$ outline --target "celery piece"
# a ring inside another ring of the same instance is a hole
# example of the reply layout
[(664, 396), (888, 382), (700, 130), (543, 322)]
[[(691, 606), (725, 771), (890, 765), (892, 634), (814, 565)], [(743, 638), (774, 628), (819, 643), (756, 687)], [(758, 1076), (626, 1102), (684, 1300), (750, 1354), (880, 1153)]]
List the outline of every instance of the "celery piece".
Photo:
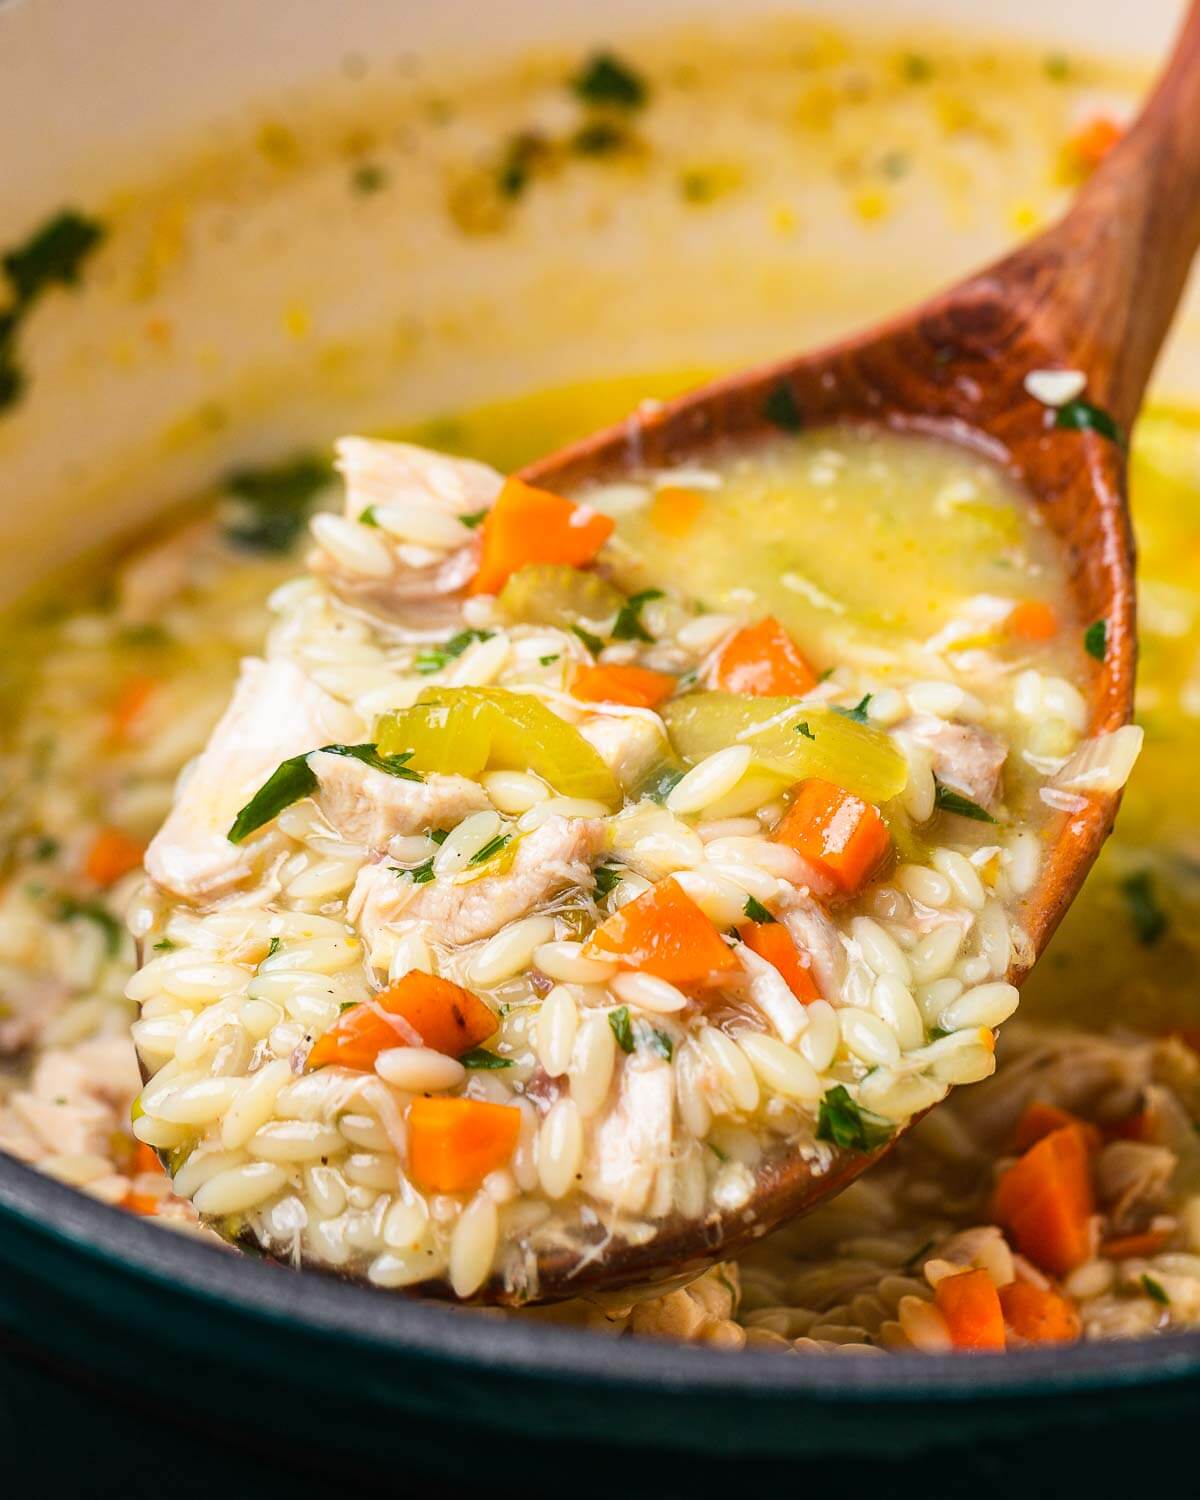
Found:
[(793, 781), (809, 777), (824, 778), (873, 803), (883, 803), (901, 794), (907, 782), (907, 761), (884, 732), (802, 699), (783, 697), (756, 697), (720, 692), (700, 692), (667, 702), (662, 711), (674, 747), (685, 759), (693, 763), (728, 745), (743, 743), (751, 746), (757, 768)]
[(378, 749), (384, 755), (410, 752), (412, 768), (426, 772), (458, 773), (475, 779), (486, 769), (515, 769), (538, 774), (561, 795), (599, 801), (615, 811), (623, 800), (620, 786), (600, 756), (578, 731), (531, 695), (493, 688), (428, 688), (413, 707), (388, 714), (378, 724)]
[(583, 621), (598, 625), (611, 621), (625, 603), (624, 596), (600, 575), (563, 564), (539, 563), (523, 567), (509, 577), (498, 597), (498, 608), (514, 622), (548, 625), (569, 630)]

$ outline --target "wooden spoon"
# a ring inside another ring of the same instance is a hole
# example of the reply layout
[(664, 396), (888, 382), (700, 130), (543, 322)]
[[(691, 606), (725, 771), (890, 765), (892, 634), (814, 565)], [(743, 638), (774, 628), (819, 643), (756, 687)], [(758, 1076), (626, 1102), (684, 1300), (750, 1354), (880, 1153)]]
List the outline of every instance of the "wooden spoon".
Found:
[[(1131, 718), (1135, 667), (1134, 552), (1127, 504), (1125, 434), (1133, 422), (1200, 240), (1200, 0), (1194, 0), (1169, 66), (1134, 126), (1090, 178), (1063, 220), (1004, 259), (899, 319), (822, 351), (723, 379), (666, 404), (641, 409), (627, 420), (528, 467), (521, 477), (559, 492), (703, 459), (714, 447), (759, 440), (792, 418), (810, 428), (848, 420), (937, 436), (975, 448), (1003, 466), (1033, 499), (1060, 543), (1080, 619), (1107, 622), (1106, 651), (1088, 686), (1090, 734), (1113, 730)], [(488, 1284), (481, 1299), (502, 1302), (549, 1299), (693, 1273), (831, 1197), (878, 1158), (839, 1152), (830, 1171), (814, 1176), (806, 1162), (785, 1148), (761, 1164), (752, 1205), (703, 1220), (660, 1220), (641, 1242), (607, 1238), (599, 1226), (570, 1243), (536, 1245), (537, 1279), (524, 1289)], [(1094, 796), (1057, 831), (1040, 880), (1020, 913), (1036, 954), (1042, 951), (1082, 883), (1113, 823), (1119, 796)], [(1086, 402), (1111, 418), (1118, 436), (1056, 425), (1056, 412), (1026, 392), (1025, 376), (1048, 368), (1083, 372)]]

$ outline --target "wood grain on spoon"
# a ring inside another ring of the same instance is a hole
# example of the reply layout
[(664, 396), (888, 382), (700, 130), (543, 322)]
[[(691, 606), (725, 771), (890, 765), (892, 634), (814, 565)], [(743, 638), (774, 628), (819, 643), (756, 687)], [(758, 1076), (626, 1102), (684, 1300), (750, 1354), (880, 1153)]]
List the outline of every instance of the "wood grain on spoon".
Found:
[[(1111, 731), (1131, 718), (1135, 667), (1134, 556), (1127, 505), (1125, 448), (1097, 431), (1055, 426), (1055, 413), (1025, 391), (1025, 377), (1038, 369), (1078, 370), (1087, 376), (1086, 397), (1128, 433), (1178, 302), (1200, 237), (1200, 0), (1194, 1), (1168, 68), (1135, 125), (1090, 179), (1063, 220), (1004, 259), (890, 324), (821, 351), (728, 378), (651, 409), (529, 467), (521, 477), (559, 491), (703, 458), (706, 450), (759, 439), (776, 430), (769, 413), (793, 412), (809, 427), (849, 421), (938, 435), (988, 454), (1025, 488), (1059, 540), (1080, 619), (1107, 621), (1107, 649), (1090, 685), (1089, 733)], [(838, 1192), (877, 1158), (840, 1152), (830, 1170), (816, 1176), (798, 1154), (785, 1150), (763, 1161), (751, 1205), (704, 1221), (668, 1220), (641, 1244), (603, 1239), (540, 1255), (538, 1296), (559, 1297), (697, 1270)], [(1074, 897), (1113, 823), (1118, 796), (1092, 796), (1084, 810), (1065, 819), (1022, 914), (1035, 954), (1041, 952)], [(514, 1301), (514, 1293), (492, 1284), (483, 1300)]]

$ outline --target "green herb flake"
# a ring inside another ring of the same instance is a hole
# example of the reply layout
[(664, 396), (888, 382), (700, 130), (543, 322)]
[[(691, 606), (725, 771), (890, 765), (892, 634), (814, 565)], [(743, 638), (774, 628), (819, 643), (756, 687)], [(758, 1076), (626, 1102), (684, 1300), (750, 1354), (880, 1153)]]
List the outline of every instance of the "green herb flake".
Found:
[(56, 916), (58, 921), (63, 922), (79, 919), (90, 921), (103, 933), (106, 954), (112, 958), (119, 953), (125, 929), (119, 920), (103, 906), (96, 902), (85, 901), (65, 894), (59, 901)]
[(646, 629), (641, 620), (641, 610), (646, 603), (664, 597), (661, 589), (647, 589), (630, 596), (618, 612), (611, 632), (613, 639), (621, 641), (637, 640), (651, 644), (654, 639)]
[[(237, 815), (227, 834), (228, 842), (239, 844), (259, 828), (272, 821), (287, 807), (314, 793), (319, 781), (307, 762), (313, 751), (284, 761)], [(375, 770), (406, 780), (421, 781), (421, 777), (405, 764), (412, 757), (410, 752), (385, 756), (379, 754), (374, 744), (350, 745), (331, 744), (321, 747), (320, 752), (353, 758)]]
[(1053, 426), (1058, 429), (1081, 431), (1094, 431), (1120, 448), (1126, 447), (1125, 435), (1113, 417), (1101, 408), (1081, 398), (1076, 398), (1054, 409)]
[(593, 157), (611, 155), (621, 151), (629, 143), (629, 136), (619, 125), (609, 120), (600, 119), (586, 122), (570, 139), (571, 150), (578, 155)]
[(558, 661), (560, 658), (558, 652), (538, 657), (539, 665), (544, 667), (548, 666)]
[(468, 861), (468, 866), (478, 866), (486, 863), (497, 855), (511, 843), (513, 835), (509, 834), (502, 834), (495, 837), (483, 845)]
[(485, 520), (489, 510), (485, 508), (475, 512), (462, 514), (457, 517), (460, 523), (469, 529), (475, 529)]
[(58, 840), (48, 835), (44, 835), (37, 838), (31, 851), (31, 856), (34, 861), (45, 862), (54, 858), (60, 851), (60, 844)]
[(429, 831), (428, 836), (435, 844), (439, 845), (443, 844), (449, 835), (449, 830), (441, 829), (433, 829)]
[(940, 810), (954, 814), (975, 821), (995, 825), (998, 820), (983, 807), (971, 799), (940, 782), (935, 780), (935, 807)]
[(839, 706), (831, 706), (833, 712), (853, 722), (863, 724), (868, 723), (867, 709), (874, 695), (867, 693), (852, 709)]
[(608, 1013), (608, 1021), (618, 1044), (623, 1051), (628, 1054), (633, 1053), (635, 1045), (628, 1006), (622, 1006)]
[(352, 189), (356, 194), (367, 196), (378, 192), (387, 186), (388, 178), (386, 173), (379, 165), (372, 163), (362, 163), (353, 170), (350, 181)]
[(604, 648), (604, 641), (577, 625), (571, 625), (571, 630), (578, 637), (593, 656), (597, 656)]
[(781, 382), (774, 387), (766, 397), (763, 407), (763, 416), (770, 423), (782, 431), (792, 434), (800, 432), (804, 425), (803, 414), (791, 386)]
[(406, 872), (396, 866), (393, 871), (398, 875), (408, 874), (414, 884), (420, 885), (431, 882), (435, 877), (432, 859)]
[(748, 896), (744, 908), (745, 915), (750, 921), (760, 924), (774, 924), (777, 920), (769, 910), (753, 896)]
[(490, 640), (495, 632), (477, 629), (465, 629), (454, 636), (442, 646), (429, 649), (418, 654), (414, 662), (414, 669), (418, 672), (427, 675), (441, 670), (451, 661), (459, 658), (472, 643)]
[(1125, 902), (1132, 927), (1139, 943), (1147, 947), (1157, 945), (1169, 928), (1169, 919), (1159, 900), (1153, 871), (1142, 869), (1125, 876), (1119, 883), (1119, 890)]
[(623, 878), (623, 871), (618, 867), (607, 864), (601, 864), (594, 869), (595, 893), (597, 897), (605, 897), (613, 891)]
[(820, 1105), (816, 1135), (818, 1139), (831, 1142), (840, 1148), (865, 1153), (874, 1151), (885, 1145), (894, 1135), (894, 1125), (864, 1109), (853, 1100), (844, 1086), (839, 1084), (825, 1093)]
[(1092, 623), (1084, 633), (1084, 647), (1087, 654), (1102, 663), (1106, 657), (1107, 645), (1108, 623), (1106, 619), (1101, 619)]
[(952, 1032), (937, 1026), (929, 1028), (928, 1037), (931, 1042), (936, 1041), (953, 1034)]
[(513, 199), (520, 197), (529, 185), (536, 167), (547, 159), (549, 153), (546, 141), (535, 132), (523, 131), (511, 138), (502, 151), (496, 174), (496, 187), (502, 197)]
[(513, 1060), (501, 1057), (485, 1048), (473, 1048), (460, 1055), (458, 1060), (465, 1069), (476, 1071), (489, 1071), (506, 1069), (514, 1066)]
[(279, 952), (281, 945), (281, 939), (277, 936), (273, 936), (270, 941), (266, 958), (272, 957)]
[(649, 91), (645, 80), (628, 64), (609, 51), (594, 53), (570, 82), (574, 93), (587, 104), (595, 106), (612, 106), (624, 109), (637, 109), (647, 102)]
[(358, 524), (374, 528), (378, 528), (379, 524), (377, 517), (375, 505), (370, 505), (363, 510), (357, 518)]
[(331, 471), (327, 460), (312, 454), (300, 454), (276, 465), (235, 470), (226, 478), (225, 487), (232, 498), (224, 508), (223, 531), (230, 544), (254, 552), (280, 554), (289, 551), (299, 539), (308, 521), (315, 499), (331, 481)]
[(1170, 1305), (1170, 1297), (1160, 1283), (1148, 1274), (1143, 1273), (1141, 1277), (1141, 1285), (1146, 1294), (1154, 1301), (1165, 1306)]
[(52, 285), (74, 286), (78, 283), (83, 262), (104, 238), (105, 230), (99, 222), (73, 210), (64, 210), (42, 224), (25, 243), (5, 253), (1, 263), (18, 307), (27, 306)]
[(164, 937), (153, 944), (153, 950), (157, 952), (167, 952), (174, 951), (177, 946), (170, 938)]
[(801, 734), (803, 737), (811, 741), (816, 741), (816, 736), (806, 721), (802, 721), (794, 727), (794, 732)]
[(638, 1023), (638, 1045), (656, 1054), (669, 1063), (673, 1058), (674, 1044), (670, 1036), (663, 1032), (644, 1023)]

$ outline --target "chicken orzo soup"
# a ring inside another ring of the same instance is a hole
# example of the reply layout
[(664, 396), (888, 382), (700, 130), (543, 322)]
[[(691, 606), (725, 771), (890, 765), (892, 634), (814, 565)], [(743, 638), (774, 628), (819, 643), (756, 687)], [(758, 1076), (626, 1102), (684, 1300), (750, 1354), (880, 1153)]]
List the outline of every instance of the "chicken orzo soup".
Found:
[(992, 1073), (995, 1029), (1018, 1004), (1007, 971), (1023, 957), (1020, 902), (1037, 877), (1043, 837), (1093, 791), (1121, 784), (1141, 741), (1136, 728), (1084, 743), (1084, 632), (1031, 507), (981, 460), (929, 440), (836, 429), (778, 439), (759, 453), (568, 499), (422, 448), (349, 437), (337, 445), (343, 508), (314, 518), (308, 573), (275, 591), (264, 655), (244, 661), (232, 701), (146, 852), (150, 885), (131, 918), (145, 961), (126, 993), (141, 1006), (132, 1030), (147, 1076), (133, 1131), (169, 1157), (177, 1191), (205, 1217), (288, 1258), (348, 1269), (388, 1288), (444, 1280), (463, 1298), (490, 1281), (510, 1300), (537, 1299), (539, 1256), (565, 1252), (585, 1267), (612, 1242), (639, 1243), (664, 1222), (749, 1213), (758, 1174), (797, 1151), (819, 1176), (844, 1152), (870, 1153), (951, 1088)]

